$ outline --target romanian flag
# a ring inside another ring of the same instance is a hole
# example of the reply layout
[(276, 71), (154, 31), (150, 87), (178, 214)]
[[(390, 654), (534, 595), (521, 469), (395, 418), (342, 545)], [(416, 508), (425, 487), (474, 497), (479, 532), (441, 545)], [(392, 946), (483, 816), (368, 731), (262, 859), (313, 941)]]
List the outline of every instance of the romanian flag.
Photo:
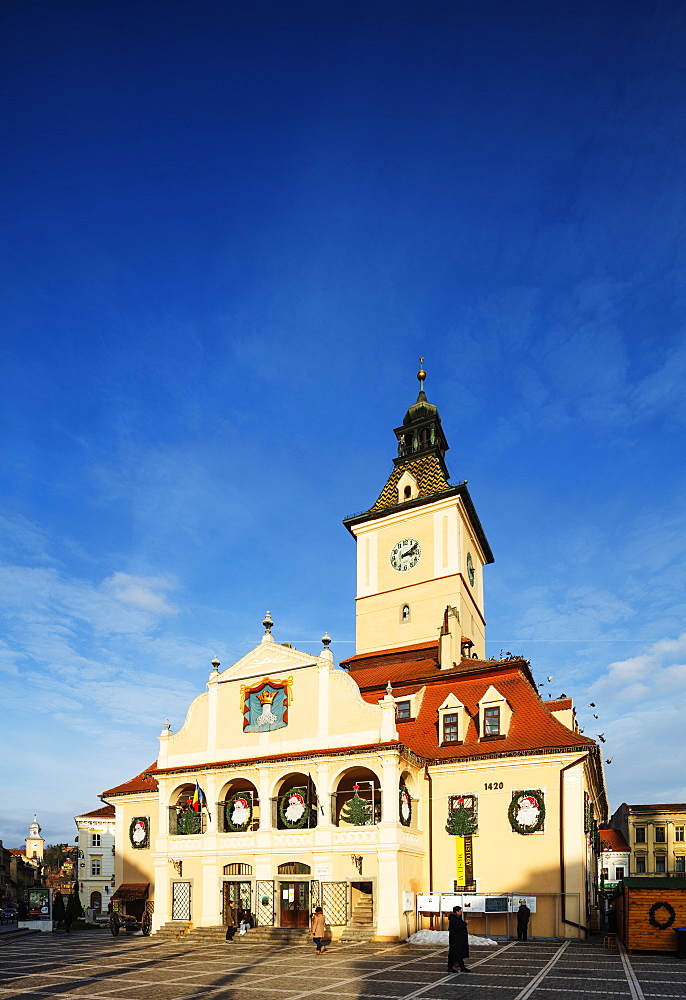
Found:
[(191, 806), (194, 812), (200, 812), (200, 811), (204, 805), (206, 808), (206, 797), (197, 780), (191, 804)]

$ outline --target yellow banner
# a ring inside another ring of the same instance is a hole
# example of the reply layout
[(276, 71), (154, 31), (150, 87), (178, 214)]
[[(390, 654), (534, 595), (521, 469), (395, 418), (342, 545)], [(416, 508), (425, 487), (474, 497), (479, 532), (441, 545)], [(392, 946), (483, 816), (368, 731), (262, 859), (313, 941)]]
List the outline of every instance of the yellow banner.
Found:
[(466, 884), (466, 867), (465, 844), (465, 838), (461, 836), (455, 836), (456, 846), (456, 885), (463, 888)]

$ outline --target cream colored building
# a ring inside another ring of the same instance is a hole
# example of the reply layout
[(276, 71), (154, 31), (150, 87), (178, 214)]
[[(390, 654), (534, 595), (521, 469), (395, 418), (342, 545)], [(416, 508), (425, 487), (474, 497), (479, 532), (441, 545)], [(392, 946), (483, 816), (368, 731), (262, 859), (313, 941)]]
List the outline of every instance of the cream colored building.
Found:
[(78, 870), (79, 898), (84, 910), (92, 909), (96, 915), (107, 908), (110, 896), (114, 893), (115, 841), (115, 811), (113, 806), (106, 805), (75, 817), (78, 834)]
[(612, 816), (611, 825), (622, 833), (631, 849), (630, 875), (661, 875), (668, 874), (683, 876), (686, 871), (686, 804), (632, 804), (622, 803)]
[(444, 455), (448, 447), (436, 408), (427, 402), (421, 371), (419, 396), (395, 433), (399, 443), (393, 471), (374, 506), (344, 522), (357, 542), (357, 653), (336, 667), (327, 635), (317, 657), (276, 641), (268, 613), (261, 642), (226, 670), (215, 659), (205, 690), (193, 701), (180, 731), (162, 730), (157, 761), (137, 777), (103, 793), (116, 808), (116, 900), (132, 912), (154, 909), (153, 930), (170, 921), (219, 928), (239, 906), (251, 912), (260, 926), (306, 926), (311, 908), (321, 903), (334, 936), (355, 934), (395, 941), (415, 929), (418, 908), (438, 910), (441, 894), (466, 894), (474, 915), (473, 931), (483, 923), (493, 933), (508, 933), (506, 911), (522, 894), (536, 898), (533, 934), (577, 937), (585, 933), (595, 898), (599, 844), (596, 825), (608, 817), (599, 747), (578, 731), (571, 699), (543, 703), (526, 659), (485, 660), (484, 569), (494, 559), (465, 484), (450, 486)]

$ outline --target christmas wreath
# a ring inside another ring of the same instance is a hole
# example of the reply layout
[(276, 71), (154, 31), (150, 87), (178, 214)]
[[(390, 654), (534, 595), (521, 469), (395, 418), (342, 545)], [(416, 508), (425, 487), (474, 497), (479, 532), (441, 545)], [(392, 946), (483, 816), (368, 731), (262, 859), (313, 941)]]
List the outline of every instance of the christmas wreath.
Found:
[(129, 829), (129, 837), (131, 845), (135, 849), (143, 849), (149, 847), (149, 817), (134, 817), (131, 822)]
[(532, 834), (544, 830), (545, 813), (544, 794), (539, 788), (534, 790), (520, 790), (512, 793), (512, 799), (508, 811), (508, 818), (513, 831), (523, 835)]
[(286, 827), (293, 829), (301, 828), (308, 825), (309, 817), (309, 809), (301, 790), (297, 788), (293, 788), (280, 797), (279, 803), (279, 816)]
[[(253, 816), (253, 808), (252, 797), (245, 792), (237, 792), (226, 802), (224, 808), (225, 830), (235, 832), (243, 832), (250, 827)], [(238, 822), (234, 822), (234, 813), (236, 820), (241, 820)]]
[(401, 784), (399, 791), (399, 817), (401, 825), (408, 827), (411, 825), (412, 815), (412, 803), (409, 791), (405, 784)]
[[(649, 913), (649, 921), (652, 927), (662, 930), (669, 928), (674, 923), (676, 914), (674, 909), (668, 902), (657, 902), (651, 906)], [(667, 920), (659, 921), (656, 917), (656, 913), (661, 909), (666, 910), (668, 915)]]

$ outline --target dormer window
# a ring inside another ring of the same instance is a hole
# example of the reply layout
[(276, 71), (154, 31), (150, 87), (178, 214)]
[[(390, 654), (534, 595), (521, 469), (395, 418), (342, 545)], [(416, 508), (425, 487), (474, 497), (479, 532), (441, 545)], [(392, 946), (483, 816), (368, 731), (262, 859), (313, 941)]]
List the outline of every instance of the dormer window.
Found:
[(491, 685), (479, 701), (479, 731), (481, 739), (503, 739), (507, 736), (512, 716), (512, 710), (508, 702), (495, 686)]
[(488, 707), (484, 709), (484, 735), (491, 736), (500, 735), (500, 709), (499, 705), (494, 707)]
[(398, 503), (403, 503), (417, 498), (419, 494), (418, 484), (414, 476), (408, 471), (404, 471), (397, 484), (398, 496)]
[(458, 713), (445, 713), (442, 718), (443, 728), (442, 740), (443, 744), (459, 743)]
[(438, 709), (438, 734), (439, 742), (442, 746), (459, 744), (464, 742), (470, 718), (464, 706), (452, 692)]
[(409, 700), (404, 701), (398, 701), (396, 704), (396, 719), (407, 719), (411, 718), (411, 704)]

